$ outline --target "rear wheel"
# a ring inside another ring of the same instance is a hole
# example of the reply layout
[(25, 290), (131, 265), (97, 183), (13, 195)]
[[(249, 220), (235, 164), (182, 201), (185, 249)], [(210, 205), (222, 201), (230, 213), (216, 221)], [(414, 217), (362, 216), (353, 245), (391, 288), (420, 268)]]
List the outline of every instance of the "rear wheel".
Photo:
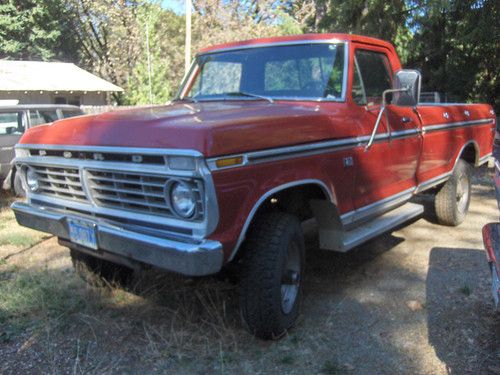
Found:
[(281, 337), (297, 320), (302, 293), (302, 280), (304, 265), (304, 241), (299, 220), (295, 216), (279, 212), (274, 212), (262, 216), (253, 226), (244, 245), (242, 263), (240, 304), (242, 316), (250, 332), (262, 339), (275, 339)]
[(471, 182), (472, 168), (465, 160), (459, 159), (451, 177), (448, 180), (441, 188), (436, 195), (435, 200), (435, 209), (438, 222), (443, 225), (456, 226), (464, 221), (468, 211), (471, 197)]
[(90, 285), (97, 287), (103, 287), (107, 285), (117, 285), (123, 287), (128, 286), (133, 276), (133, 270), (127, 267), (94, 257), (88, 255), (73, 249), (70, 249), (70, 254), (75, 271), (81, 279)]

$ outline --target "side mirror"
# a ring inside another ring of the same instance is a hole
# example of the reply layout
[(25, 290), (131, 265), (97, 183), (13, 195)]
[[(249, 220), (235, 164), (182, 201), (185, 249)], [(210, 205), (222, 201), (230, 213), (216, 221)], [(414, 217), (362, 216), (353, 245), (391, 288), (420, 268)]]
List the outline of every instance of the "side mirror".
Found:
[[(382, 105), (378, 115), (370, 138), (365, 148), (365, 152), (369, 150), (373, 143), (384, 112), (386, 111), (387, 100), (386, 99), (388, 94), (393, 94), (392, 104), (400, 106), (409, 106), (413, 107), (418, 104), (420, 95), (421, 77), (420, 73), (416, 70), (408, 70), (401, 70), (396, 73), (393, 82), (393, 88), (384, 91), (382, 95)], [(391, 136), (391, 131), (389, 126), (389, 136)], [(389, 119), (387, 116), (387, 124), (389, 125)]]
[(395, 75), (393, 81), (394, 89), (399, 91), (393, 92), (393, 97), (392, 104), (400, 106), (416, 106), (419, 101), (421, 86), (421, 75), (419, 71), (407, 69), (403, 69), (398, 71)]

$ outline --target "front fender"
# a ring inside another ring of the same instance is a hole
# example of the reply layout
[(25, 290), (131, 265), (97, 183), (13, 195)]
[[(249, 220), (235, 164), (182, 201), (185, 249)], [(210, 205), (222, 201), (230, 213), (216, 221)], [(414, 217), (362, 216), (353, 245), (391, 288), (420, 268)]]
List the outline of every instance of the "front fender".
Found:
[(329, 177), (333, 174), (326, 172), (330, 170), (333, 171), (332, 158), (327, 158), (323, 155), (317, 155), (299, 158), (294, 158), (213, 171), (212, 175), (215, 185), (219, 210), (219, 225), (211, 237), (223, 244), (226, 261), (231, 261), (244, 240), (246, 232), (260, 206), (272, 195), (282, 190), (301, 185), (312, 184), (319, 186), (331, 202), (337, 206), (336, 186)]

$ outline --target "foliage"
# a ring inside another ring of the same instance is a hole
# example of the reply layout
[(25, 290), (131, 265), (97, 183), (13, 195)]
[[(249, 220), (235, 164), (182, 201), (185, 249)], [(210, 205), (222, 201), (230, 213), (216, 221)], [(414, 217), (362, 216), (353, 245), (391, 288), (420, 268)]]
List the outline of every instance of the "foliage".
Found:
[[(77, 38), (82, 65), (86, 67), (99, 76), (112, 82), (126, 89), (132, 72), (141, 53), (140, 34), (137, 21), (138, 10), (142, 3), (134, 0), (67, 0), (66, 6), (70, 12), (73, 31)], [(117, 101), (121, 101), (120, 96), (114, 96)]]
[(65, 1), (59, 0), (7, 0), (0, 3), (0, 58), (46, 60), (56, 58), (66, 60), (74, 60), (78, 55), (78, 51), (74, 48), (75, 44), (70, 31), (70, 25), (67, 19), (67, 14), (63, 5)]
[(491, 0), (478, 1), (468, 0), (454, 0), (445, 2), (436, 0), (419, 3), (418, 11), (411, 23), (411, 27), (416, 30), (410, 43), (410, 54), (408, 63), (422, 70), (424, 80), (423, 84), (426, 91), (436, 91), (447, 94), (446, 99), (450, 101), (469, 100), (485, 101), (495, 105), (498, 112), (500, 105), (498, 89), (499, 78), (497, 66), (500, 49), (500, 35), (498, 13), (498, 2)]
[(159, 4), (147, 4), (139, 10), (137, 22), (140, 32), (141, 53), (132, 72), (126, 92), (125, 102), (131, 104), (165, 103), (174, 95), (178, 83), (182, 79), (183, 70), (178, 68), (183, 67), (183, 53), (185, 24), (183, 18), (170, 11), (163, 11)]
[(261, 37), (281, 35), (283, 33), (281, 28), (275, 22), (278, 17), (279, 8), (276, 8), (276, 1), (272, 0), (248, 1), (201, 0), (194, 0), (193, 5), (195, 11), (193, 17), (193, 52), (209, 45), (218, 44), (238, 40), (242, 40)]

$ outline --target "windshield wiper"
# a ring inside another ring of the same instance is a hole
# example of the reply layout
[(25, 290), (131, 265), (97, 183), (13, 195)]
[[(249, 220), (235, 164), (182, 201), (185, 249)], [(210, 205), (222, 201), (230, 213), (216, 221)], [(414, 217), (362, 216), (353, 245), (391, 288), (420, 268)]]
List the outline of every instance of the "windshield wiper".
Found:
[(199, 101), (193, 97), (184, 97), (182, 98), (177, 98), (172, 100), (172, 102), (185, 102), (196, 103)]
[(237, 92), (232, 92), (224, 93), (224, 95), (233, 96), (241, 96), (257, 98), (265, 100), (271, 102), (269, 103), (273, 103), (274, 102), (272, 98), (255, 94), (251, 93), (244, 92), (240, 91), (235, 91)]

